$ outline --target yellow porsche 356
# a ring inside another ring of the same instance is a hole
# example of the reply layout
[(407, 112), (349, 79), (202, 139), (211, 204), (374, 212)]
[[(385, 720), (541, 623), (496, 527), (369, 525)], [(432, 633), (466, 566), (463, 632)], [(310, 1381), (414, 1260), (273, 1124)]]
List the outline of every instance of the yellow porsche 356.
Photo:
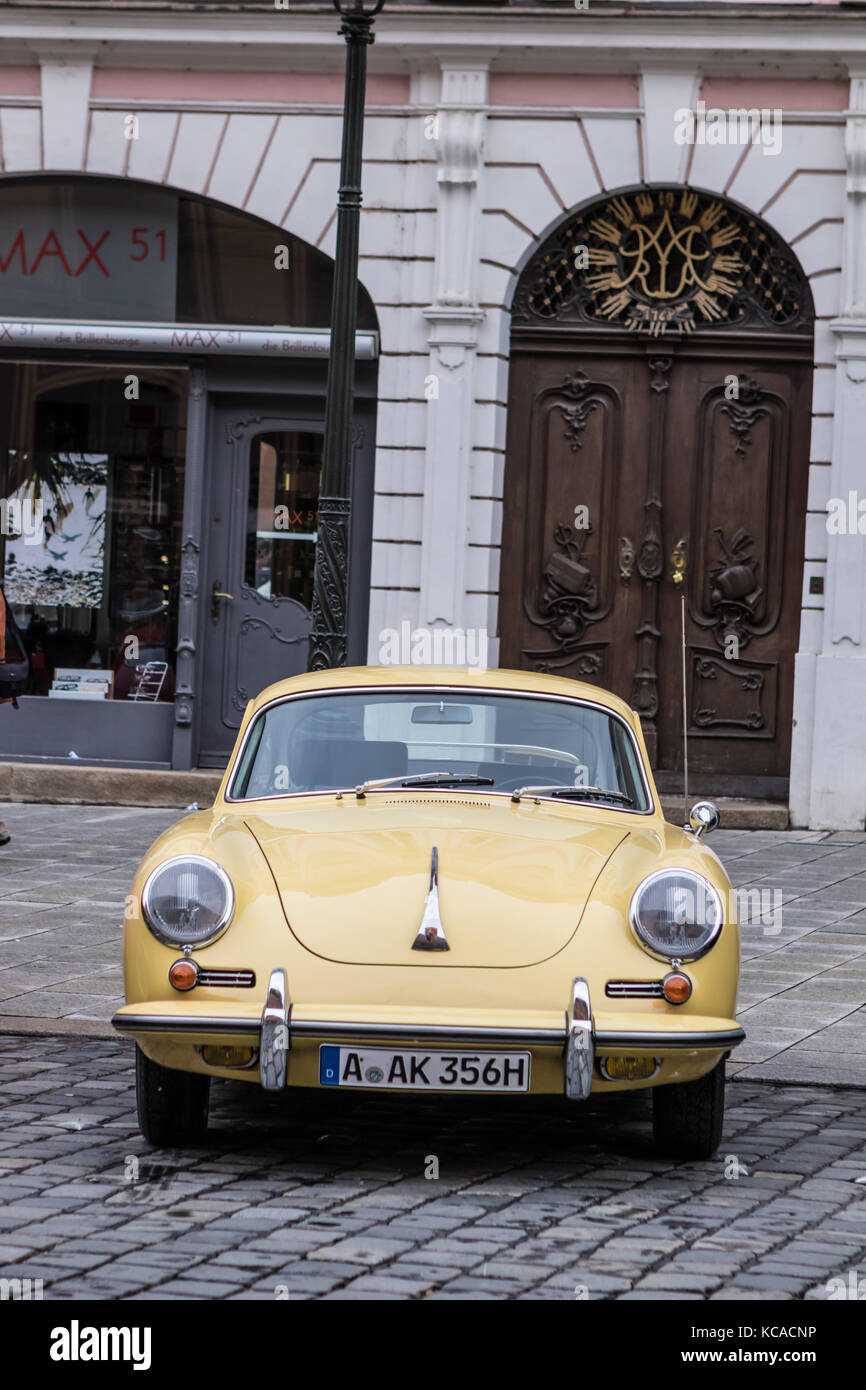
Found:
[(112, 1021), (137, 1042), (137, 1091), (141, 1131), (155, 1145), (194, 1144), (206, 1130), (210, 1077), (246, 1079), (269, 1089), (324, 1087), (415, 1092), (562, 1095), (565, 1103), (608, 1091), (652, 1087), (655, 1145), (669, 1156), (708, 1157), (719, 1144), (724, 1111), (725, 1059), (744, 1035), (735, 1019), (740, 937), (729, 879), (703, 837), (719, 820), (712, 802), (698, 803), (685, 831), (664, 821), (637, 716), (623, 701), (598, 689), (551, 675), (422, 667), (333, 669), (288, 679), (251, 700), (214, 806), (183, 818), (152, 845), (134, 878), (125, 931), (126, 1004)]

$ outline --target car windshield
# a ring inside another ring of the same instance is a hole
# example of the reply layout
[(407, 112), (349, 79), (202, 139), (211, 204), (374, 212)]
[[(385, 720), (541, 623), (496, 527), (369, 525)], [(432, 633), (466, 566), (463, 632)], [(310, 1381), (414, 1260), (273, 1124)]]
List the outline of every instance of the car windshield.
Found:
[[(461, 786), (469, 793), (511, 792), (524, 787), (567, 788), (588, 804), (605, 804), (605, 791), (612, 793), (608, 804), (622, 810), (649, 811), (650, 803), (637, 745), (624, 720), (602, 708), (577, 701), (455, 689), (445, 692), (414, 687), (403, 690), (372, 689), (288, 698), (262, 711), (252, 723), (230, 782), (229, 798), (235, 800), (330, 791), (350, 791), (367, 783), (370, 795), (393, 790), (417, 777), (416, 791), (438, 794), (452, 786)], [(368, 784), (389, 779), (390, 787), (376, 788)]]

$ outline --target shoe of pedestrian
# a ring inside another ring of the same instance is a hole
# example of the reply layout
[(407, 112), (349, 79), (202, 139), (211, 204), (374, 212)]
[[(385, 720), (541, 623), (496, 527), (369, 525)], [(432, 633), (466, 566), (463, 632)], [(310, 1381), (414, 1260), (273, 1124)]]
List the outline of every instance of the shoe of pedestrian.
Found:
[(10, 842), (11, 837), (4, 823), (0, 820), (0, 847), (4, 846)]

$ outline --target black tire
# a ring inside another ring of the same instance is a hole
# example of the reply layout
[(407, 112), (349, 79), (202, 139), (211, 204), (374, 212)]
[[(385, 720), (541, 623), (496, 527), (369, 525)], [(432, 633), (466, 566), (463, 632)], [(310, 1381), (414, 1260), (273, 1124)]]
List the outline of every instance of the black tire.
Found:
[(207, 1129), (210, 1080), (208, 1076), (167, 1069), (152, 1061), (136, 1045), (136, 1087), (138, 1120), (142, 1135), (152, 1144), (159, 1147), (193, 1146), (202, 1142)]
[(658, 1086), (653, 1089), (653, 1134), (657, 1152), (663, 1156), (684, 1159), (708, 1159), (714, 1155), (721, 1141), (725, 1104), (725, 1062), (723, 1058), (708, 1074), (695, 1081)]

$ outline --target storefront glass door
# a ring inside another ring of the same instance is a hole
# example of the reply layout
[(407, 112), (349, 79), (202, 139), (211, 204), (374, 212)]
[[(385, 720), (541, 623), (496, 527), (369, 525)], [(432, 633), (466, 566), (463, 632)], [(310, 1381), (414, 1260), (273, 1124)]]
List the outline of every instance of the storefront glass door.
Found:
[(248, 405), (218, 405), (212, 417), (206, 582), (201, 593), (203, 637), (202, 724), (199, 762), (204, 766), (223, 766), (231, 750), (248, 701), (271, 683), (301, 673), (307, 669), (322, 453), (321, 424), (274, 413), (253, 414)]

